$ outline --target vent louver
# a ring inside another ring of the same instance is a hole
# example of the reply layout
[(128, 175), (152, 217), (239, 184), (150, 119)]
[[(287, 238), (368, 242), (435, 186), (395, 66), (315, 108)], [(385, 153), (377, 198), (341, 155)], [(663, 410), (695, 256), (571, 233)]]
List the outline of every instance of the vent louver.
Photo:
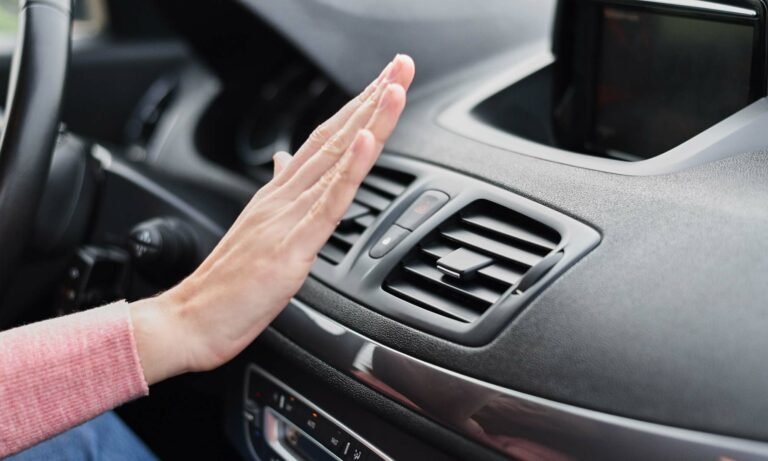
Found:
[(403, 193), (415, 177), (408, 174), (380, 167), (374, 167), (363, 182), (356, 195), (352, 204), (341, 221), (339, 225), (319, 254), (321, 258), (334, 265), (339, 264), (353, 246), (359, 239), (380, 213), (384, 211), (397, 197)]
[(489, 201), (482, 200), (474, 202), (446, 221), (417, 245), (393, 271), (384, 283), (384, 289), (393, 295), (441, 315), (466, 323), (474, 321), (513, 287), (517, 290), (528, 284), (522, 283), (546, 272), (542, 267), (551, 267), (550, 260), (558, 261), (553, 256), (561, 237), (556, 231), (530, 218)]

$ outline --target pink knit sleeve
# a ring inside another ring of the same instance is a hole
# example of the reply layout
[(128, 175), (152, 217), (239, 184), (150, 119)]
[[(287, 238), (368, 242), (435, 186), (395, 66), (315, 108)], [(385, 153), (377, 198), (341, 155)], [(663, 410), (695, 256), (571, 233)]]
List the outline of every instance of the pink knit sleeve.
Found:
[(148, 393), (148, 388), (138, 356), (127, 302), (122, 301), (102, 307), (21, 327), (0, 333), (0, 458), (25, 448), (86, 421), (126, 401)]

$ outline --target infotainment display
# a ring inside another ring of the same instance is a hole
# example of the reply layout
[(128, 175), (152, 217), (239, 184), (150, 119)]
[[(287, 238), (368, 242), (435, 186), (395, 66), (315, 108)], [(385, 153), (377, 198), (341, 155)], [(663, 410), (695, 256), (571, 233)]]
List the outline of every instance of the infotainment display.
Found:
[(590, 148), (613, 157), (646, 158), (665, 152), (729, 116), (750, 103), (754, 36), (755, 28), (747, 24), (606, 4), (601, 7), (599, 23), (600, 36), (596, 48), (592, 133), (587, 135)]

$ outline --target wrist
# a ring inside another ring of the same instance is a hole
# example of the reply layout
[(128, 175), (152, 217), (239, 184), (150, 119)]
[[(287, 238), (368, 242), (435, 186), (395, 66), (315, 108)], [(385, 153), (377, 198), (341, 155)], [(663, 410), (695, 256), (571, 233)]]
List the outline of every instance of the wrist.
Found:
[(150, 385), (177, 375), (190, 371), (189, 361), (187, 357), (188, 350), (184, 343), (187, 337), (183, 332), (179, 314), (180, 308), (174, 299), (164, 294), (131, 303), (129, 307), (138, 354), (146, 380)]

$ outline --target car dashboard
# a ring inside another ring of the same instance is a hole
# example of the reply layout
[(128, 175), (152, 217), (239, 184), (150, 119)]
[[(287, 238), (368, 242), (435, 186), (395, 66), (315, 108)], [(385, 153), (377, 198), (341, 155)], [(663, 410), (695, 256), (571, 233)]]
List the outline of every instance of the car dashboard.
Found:
[[(761, 1), (703, 2), (652, 0), (492, 1), (470, 7), (464, 2), (319, 2), (243, 0), (235, 3), (254, 26), (274, 30), (270, 45), (290, 50), (263, 76), (244, 83), (208, 65), (191, 65), (180, 72), (174, 96), (145, 146), (147, 163), (186, 181), (200, 183), (240, 203), (271, 178), (271, 155), (278, 150), (295, 151), (312, 129), (365, 84), (376, 68), (398, 50), (414, 55), (418, 76), (401, 123), (319, 257), (305, 285), (265, 333), (221, 373), (222, 384), (215, 388), (227, 441), (244, 460), (538, 459), (768, 459), (766, 336), (768, 193), (766, 66), (765, 4)], [(225, 229), (232, 215), (210, 214)]]

